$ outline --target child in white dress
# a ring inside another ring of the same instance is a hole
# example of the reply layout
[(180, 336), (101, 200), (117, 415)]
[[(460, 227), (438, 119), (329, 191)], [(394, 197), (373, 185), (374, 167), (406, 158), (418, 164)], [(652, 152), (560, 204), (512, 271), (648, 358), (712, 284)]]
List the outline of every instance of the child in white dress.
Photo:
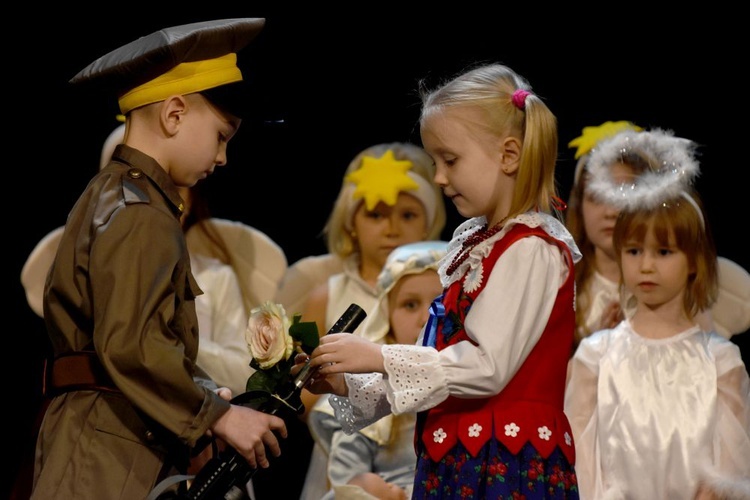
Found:
[[(414, 412), (387, 416), (354, 434), (346, 434), (331, 412), (316, 411), (311, 413), (309, 423), (317, 434), (331, 434), (327, 475), (331, 488), (322, 500), (352, 499), (363, 490), (374, 498), (404, 499), (410, 497), (414, 480), (416, 457), (413, 442), (416, 416)], [(399, 246), (390, 254), (377, 280), (378, 302), (372, 309), (363, 325), (363, 336), (373, 342), (414, 345), (427, 320), (431, 303), (443, 290), (437, 271), (440, 259), (446, 254), (447, 241), (426, 241)]]
[[(643, 131), (641, 127), (627, 121), (608, 121), (596, 126), (584, 127), (580, 136), (570, 141), (568, 146), (577, 148), (574, 156), (577, 162), (565, 218), (566, 224), (578, 245), (583, 257), (576, 265), (576, 344), (583, 338), (598, 330), (613, 327), (626, 316), (633, 313), (633, 301), (627, 296), (621, 298), (620, 271), (613, 249), (612, 235), (619, 208), (596, 197), (588, 187), (589, 176), (587, 165), (591, 150), (600, 142), (624, 130)], [(697, 320), (704, 329), (713, 329), (726, 338), (745, 332), (750, 328), (750, 273), (734, 262), (724, 257), (718, 256), (719, 292), (716, 302), (710, 311), (704, 311)], [(612, 172), (613, 179), (621, 183), (639, 172), (635, 165), (618, 164)]]
[[(703, 331), (696, 321), (697, 314), (711, 307), (717, 295), (718, 278), (715, 248), (699, 199), (689, 186), (698, 172), (693, 143), (658, 130), (649, 132), (624, 131), (595, 147), (590, 159), (591, 187), (600, 196), (621, 209), (612, 236), (625, 290), (636, 299), (635, 311), (614, 328), (599, 331), (581, 341), (572, 361), (565, 406), (575, 437), (579, 490), (582, 499), (671, 499), (750, 498), (750, 380), (737, 346), (713, 331)], [(619, 184), (611, 177), (611, 165), (645, 160), (652, 167), (630, 183)]]

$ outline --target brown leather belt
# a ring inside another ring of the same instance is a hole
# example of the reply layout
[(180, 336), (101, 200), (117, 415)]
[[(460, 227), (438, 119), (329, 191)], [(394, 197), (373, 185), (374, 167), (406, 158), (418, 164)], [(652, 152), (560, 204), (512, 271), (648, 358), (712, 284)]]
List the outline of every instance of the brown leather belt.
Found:
[(111, 392), (120, 392), (111, 379), (93, 351), (81, 351), (64, 354), (54, 359), (45, 361), (45, 374), (43, 391), (45, 396), (54, 397), (63, 393), (72, 391), (89, 390)]

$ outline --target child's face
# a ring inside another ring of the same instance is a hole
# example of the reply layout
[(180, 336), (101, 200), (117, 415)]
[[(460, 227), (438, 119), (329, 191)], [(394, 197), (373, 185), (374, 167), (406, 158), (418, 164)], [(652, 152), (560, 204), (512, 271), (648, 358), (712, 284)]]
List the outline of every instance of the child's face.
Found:
[(483, 118), (478, 110), (470, 107), (461, 106), (439, 112), (425, 119), (421, 129), (421, 137), (425, 151), (431, 156), (436, 166), (435, 182), (442, 188), (444, 193), (454, 204), (459, 213), (464, 217), (489, 216), (494, 213), (502, 198), (512, 194), (512, 184), (508, 184), (508, 177), (501, 173), (501, 140), (476, 126), (469, 126), (469, 124), (482, 123)]
[[(619, 211), (615, 207), (599, 201), (586, 191), (582, 200), (581, 211), (583, 217), (584, 229), (587, 237), (595, 247), (597, 258), (602, 254), (613, 261), (617, 258), (614, 252), (612, 238), (615, 224)], [(611, 174), (616, 183), (632, 182), (634, 176), (632, 168), (622, 163), (616, 163), (611, 168)]]
[(429, 314), (429, 308), (433, 300), (443, 291), (438, 274), (435, 270), (428, 269), (418, 274), (406, 275), (397, 282), (391, 290), (388, 296), (388, 302), (391, 330), (396, 342), (402, 344), (415, 344), (419, 334), (427, 321)]
[(682, 308), (684, 294), (690, 271), (687, 255), (674, 245), (674, 236), (670, 234), (669, 245), (665, 246), (660, 244), (654, 234), (653, 222), (651, 220), (644, 241), (626, 241), (622, 248), (621, 259), (623, 282), (626, 288), (634, 294), (639, 304), (653, 309), (669, 304), (674, 304)]
[(191, 94), (187, 97), (188, 107), (178, 133), (174, 139), (174, 146), (171, 150), (171, 157), (168, 162), (170, 166), (169, 171), (171, 177), (178, 186), (190, 187), (211, 174), (216, 166), (224, 166), (227, 162), (227, 146), (229, 141), (235, 134), (240, 124), (240, 120), (223, 113), (200, 94)]
[(427, 235), (427, 221), (425, 208), (417, 198), (409, 194), (399, 193), (395, 206), (390, 206), (382, 202), (378, 203), (373, 211), (368, 211), (363, 203), (356, 209), (353, 220), (353, 226), (356, 233), (361, 259), (379, 269), (383, 267), (389, 254), (398, 246), (424, 240)]

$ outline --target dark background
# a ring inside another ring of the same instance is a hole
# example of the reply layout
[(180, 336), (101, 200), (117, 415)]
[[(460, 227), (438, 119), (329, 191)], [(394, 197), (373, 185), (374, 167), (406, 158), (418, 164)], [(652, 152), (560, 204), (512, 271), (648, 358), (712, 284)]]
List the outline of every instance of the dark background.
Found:
[[(19, 37), (6, 41), (6, 124), (6, 160), (8, 204), (11, 302), (5, 379), (12, 390), (6, 402), (11, 449), (20, 457), (29, 438), (40, 399), (42, 361), (48, 348), (42, 321), (28, 308), (19, 276), (26, 257), (45, 234), (64, 223), (67, 213), (97, 168), (103, 141), (115, 126), (116, 98), (91, 92), (83, 94), (68, 87), (67, 81), (94, 59), (132, 40), (167, 26), (220, 18), (267, 17), (266, 29), (240, 56), (241, 67), (259, 92), (265, 125), (246, 121), (229, 146), (229, 162), (204, 183), (216, 216), (243, 221), (269, 234), (285, 251), (290, 264), (301, 257), (326, 252), (320, 233), (339, 189), (345, 166), (360, 150), (380, 142), (419, 140), (416, 124), (419, 111), (418, 82), (424, 78), (430, 85), (476, 62), (504, 62), (523, 75), (558, 117), (560, 138), (558, 177), (561, 196), (568, 197), (575, 161), (567, 143), (588, 126), (611, 120), (630, 120), (643, 127), (665, 127), (700, 144), (702, 173), (696, 184), (703, 197), (720, 254), (750, 270), (746, 218), (747, 186), (746, 79), (747, 49), (739, 12), (713, 3), (700, 12), (681, 10), (662, 17), (634, 5), (613, 4), (606, 15), (592, 10), (557, 7), (555, 11), (530, 3), (500, 3), (489, 9), (404, 14), (408, 1), (397, 6), (358, 4), (349, 10), (308, 3), (300, 9), (282, 8), (269, 2), (256, 2), (248, 6), (187, 8), (179, 2), (144, 4), (101, 5), (101, 10), (78, 11), (73, 5), (35, 10), (34, 4), (21, 6), (29, 15), (18, 18)], [(443, 237), (447, 240), (462, 218), (449, 206), (449, 219)], [(748, 356), (746, 335), (734, 338)], [(17, 460), (11, 460), (10, 477), (15, 477)]]

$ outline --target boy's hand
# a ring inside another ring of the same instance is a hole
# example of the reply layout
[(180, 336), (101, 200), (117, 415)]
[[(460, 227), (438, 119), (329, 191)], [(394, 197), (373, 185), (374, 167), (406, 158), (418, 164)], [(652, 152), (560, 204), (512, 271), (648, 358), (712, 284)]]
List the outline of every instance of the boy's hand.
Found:
[(227, 401), (231, 401), (232, 397), (232, 390), (226, 387), (220, 387), (214, 392), (218, 395), (223, 399)]
[(252, 468), (266, 468), (270, 465), (267, 454), (267, 449), (275, 458), (281, 454), (280, 446), (274, 431), (279, 433), (282, 438), (287, 438), (287, 431), (285, 423), (280, 417), (264, 413), (247, 407), (236, 405), (231, 405), (230, 409), (215, 422), (211, 429), (214, 434), (233, 447), (238, 453), (244, 457)]

